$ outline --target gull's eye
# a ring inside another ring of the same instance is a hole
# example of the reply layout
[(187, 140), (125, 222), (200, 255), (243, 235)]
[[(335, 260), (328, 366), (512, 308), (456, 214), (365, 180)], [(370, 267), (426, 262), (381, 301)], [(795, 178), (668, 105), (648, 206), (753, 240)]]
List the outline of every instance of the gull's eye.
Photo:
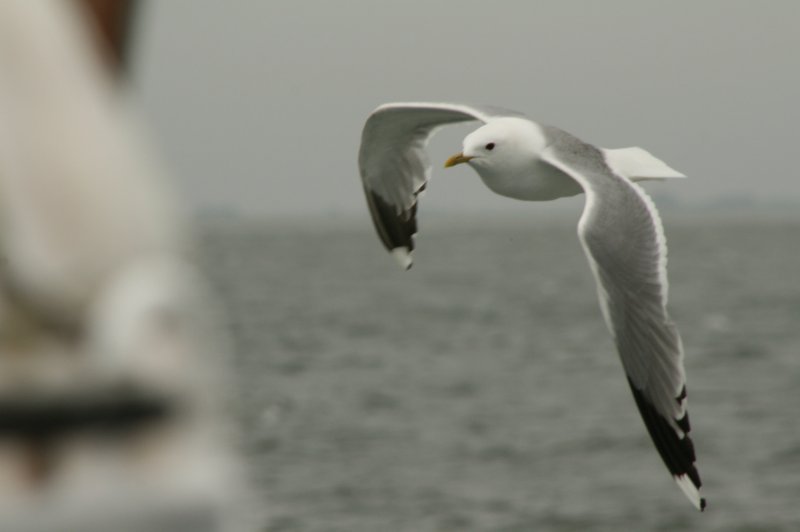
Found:
[(491, 142), (485, 145), (485, 149), (490, 151), (494, 149), (495, 145), (495, 143)]

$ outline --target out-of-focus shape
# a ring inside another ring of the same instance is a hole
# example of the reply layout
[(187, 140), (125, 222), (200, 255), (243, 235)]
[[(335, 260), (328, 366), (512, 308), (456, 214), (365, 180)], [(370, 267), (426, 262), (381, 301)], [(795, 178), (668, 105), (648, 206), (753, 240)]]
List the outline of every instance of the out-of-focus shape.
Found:
[(92, 46), (84, 19), (75, 12), (75, 3), (58, 0), (5, 0), (0, 3), (0, 531), (217, 531), (248, 530), (229, 429), (222, 417), (223, 346), (214, 330), (213, 306), (193, 265), (188, 260), (178, 214), (162, 179), (163, 172), (140, 133), (127, 105)]
[(137, 12), (140, 7), (140, 0), (72, 0), (78, 3), (89, 17), (90, 24), (93, 28), (93, 34), (97, 40), (104, 59), (116, 73), (122, 74), (128, 64), (132, 38), (131, 35)]

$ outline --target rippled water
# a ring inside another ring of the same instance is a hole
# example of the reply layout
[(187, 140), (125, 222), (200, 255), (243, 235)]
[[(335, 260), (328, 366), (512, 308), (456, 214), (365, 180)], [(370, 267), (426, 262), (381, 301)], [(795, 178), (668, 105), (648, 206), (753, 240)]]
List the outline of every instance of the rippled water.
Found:
[(228, 308), (251, 477), (269, 517), (265, 531), (528, 531), (706, 530), (727, 531), (800, 530), (800, 221), (769, 219), (688, 220), (665, 216), (670, 247), (671, 312), (684, 337), (693, 432), (709, 507), (703, 515), (695, 511), (671, 479), (645, 432), (599, 312), (593, 281), (575, 235), (575, 221), (452, 222), (443, 219), (426, 221), (412, 270), (403, 273), (382, 250), (368, 223), (297, 227), (264, 223), (212, 224), (203, 235), (203, 255), (213, 284)]

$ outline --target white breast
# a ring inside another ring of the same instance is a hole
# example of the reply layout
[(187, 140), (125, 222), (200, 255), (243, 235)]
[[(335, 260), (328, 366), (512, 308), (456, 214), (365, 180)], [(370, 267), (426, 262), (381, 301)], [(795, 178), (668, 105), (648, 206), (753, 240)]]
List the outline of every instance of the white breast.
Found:
[(539, 160), (537, 160), (516, 170), (496, 172), (489, 168), (477, 165), (473, 165), (482, 180), (492, 191), (500, 195), (517, 199), (529, 201), (545, 201), (578, 194), (582, 192), (581, 187), (571, 177), (552, 166)]

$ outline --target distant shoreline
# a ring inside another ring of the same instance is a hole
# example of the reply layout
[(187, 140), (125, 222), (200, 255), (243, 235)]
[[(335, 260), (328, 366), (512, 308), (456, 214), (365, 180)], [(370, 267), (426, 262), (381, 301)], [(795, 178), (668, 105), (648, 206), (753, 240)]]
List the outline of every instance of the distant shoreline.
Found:
[[(354, 229), (361, 227), (372, 229), (366, 208), (363, 213), (344, 213), (334, 212), (309, 215), (289, 215), (254, 213), (230, 210), (202, 210), (192, 213), (191, 220), (196, 227), (253, 226), (268, 226), (278, 229), (292, 229), (317, 232)], [(667, 200), (663, 206), (655, 197), (663, 222), (667, 225), (678, 225), (698, 223), (729, 224), (800, 223), (800, 205), (788, 204), (760, 204), (740, 205), (671, 203)], [(459, 212), (447, 210), (422, 211), (419, 221), (422, 232), (426, 227), (459, 226), (517, 226), (529, 223), (552, 225), (576, 224), (582, 208), (582, 203), (573, 201), (564, 208), (554, 208), (550, 205), (530, 204), (525, 210), (474, 212)]]

